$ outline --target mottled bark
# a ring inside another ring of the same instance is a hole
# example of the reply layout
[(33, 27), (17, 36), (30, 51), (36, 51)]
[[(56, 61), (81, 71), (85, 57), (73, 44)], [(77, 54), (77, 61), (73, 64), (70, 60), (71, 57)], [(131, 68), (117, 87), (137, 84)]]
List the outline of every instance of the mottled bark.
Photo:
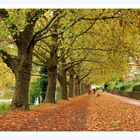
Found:
[(54, 47), (52, 51), (48, 60), (47, 66), (48, 70), (48, 84), (45, 100), (45, 102), (51, 103), (55, 103), (55, 96), (56, 86), (57, 72), (57, 56), (56, 51), (54, 46), (51, 47)]
[(74, 75), (70, 74), (69, 85), (69, 97), (73, 97), (74, 95)]
[(82, 81), (81, 84), (81, 94), (84, 94), (85, 90), (84, 92), (85, 88), (84, 90), (84, 85)]
[(56, 84), (57, 72), (57, 68), (55, 68), (51, 71), (48, 71), (48, 85), (45, 99), (45, 102), (51, 103), (55, 103), (55, 98)]
[(81, 80), (80, 89), (82, 95), (83, 93), (83, 84)]
[(78, 76), (76, 74), (75, 79), (75, 96), (78, 96)]
[(61, 94), (62, 99), (64, 100), (68, 100), (67, 86), (67, 82), (66, 71), (65, 70), (61, 70), (61, 72), (59, 72), (58, 76), (58, 80), (60, 84)]
[(35, 46), (31, 46), (33, 47), (28, 48), (29, 49), (25, 48), (19, 50), (17, 60), (17, 64), (14, 71), (15, 74), (16, 84), (15, 92), (13, 97), (11, 107), (14, 108), (24, 108), (22, 109), (27, 110), (29, 109), (28, 100), (29, 84), (31, 75), (32, 61), (32, 56), (33, 48)]
[(81, 84), (79, 80), (77, 83), (78, 91), (78, 95), (81, 95)]

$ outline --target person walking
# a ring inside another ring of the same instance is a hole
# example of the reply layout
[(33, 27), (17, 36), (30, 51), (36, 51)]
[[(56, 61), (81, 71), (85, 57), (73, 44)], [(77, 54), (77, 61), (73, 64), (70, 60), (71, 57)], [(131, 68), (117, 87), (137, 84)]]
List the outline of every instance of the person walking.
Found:
[(92, 89), (92, 91), (95, 95), (96, 91), (96, 89), (95, 85)]
[(87, 92), (89, 96), (91, 93), (91, 89), (89, 88)]

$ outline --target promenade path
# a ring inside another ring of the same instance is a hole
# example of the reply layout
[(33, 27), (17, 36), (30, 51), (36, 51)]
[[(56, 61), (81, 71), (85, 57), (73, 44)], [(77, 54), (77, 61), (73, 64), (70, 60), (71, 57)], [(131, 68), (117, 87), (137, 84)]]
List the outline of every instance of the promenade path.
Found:
[(92, 95), (85, 94), (81, 96), (72, 98), (67, 101), (60, 101), (56, 104), (42, 104), (38, 106), (31, 108), (31, 110), (26, 112), (22, 111), (10, 111), (4, 115), (0, 116), (0, 131), (140, 131), (140, 101), (128, 98), (122, 97), (104, 92), (98, 91), (99, 97)]

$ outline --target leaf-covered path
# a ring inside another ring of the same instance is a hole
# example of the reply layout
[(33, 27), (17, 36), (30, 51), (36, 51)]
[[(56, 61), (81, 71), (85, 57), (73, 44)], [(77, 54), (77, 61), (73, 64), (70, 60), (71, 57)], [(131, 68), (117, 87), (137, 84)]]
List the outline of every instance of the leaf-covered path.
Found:
[(14, 112), (10, 112), (0, 117), (0, 130), (3, 131), (120, 131), (125, 130), (129, 131), (140, 130), (140, 107), (138, 106), (132, 105), (122, 101), (122, 99), (127, 99), (123, 97), (121, 99), (113, 97), (108, 94), (103, 93), (99, 92), (102, 96), (97, 97), (94, 95), (90, 95), (90, 96), (86, 94), (79, 97), (76, 97), (67, 101), (61, 101), (54, 105), (50, 104), (44, 104), (34, 108), (27, 112), (19, 111)]

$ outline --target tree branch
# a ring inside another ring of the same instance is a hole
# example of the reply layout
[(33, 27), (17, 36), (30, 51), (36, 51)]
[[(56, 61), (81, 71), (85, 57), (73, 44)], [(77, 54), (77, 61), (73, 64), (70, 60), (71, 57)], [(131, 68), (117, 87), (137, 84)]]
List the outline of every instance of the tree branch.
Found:
[(81, 59), (72, 61), (67, 63), (65, 68), (64, 68), (66, 71), (70, 69), (76, 65), (77, 65), (83, 62), (83, 58)]
[(46, 65), (38, 62), (32, 61), (32, 63), (38, 66), (43, 66), (44, 67)]
[(0, 50), (0, 57), (2, 58), (3, 62), (7, 64), (7, 65), (13, 72), (14, 74), (15, 72), (16, 65), (17, 63), (16, 58), (11, 56), (11, 55), (6, 52), (2, 50)]
[[(55, 14), (52, 18), (46, 25), (46, 27), (45, 25), (42, 29), (38, 30), (35, 34), (34, 32), (33, 38), (37, 41), (38, 40), (40, 39), (37, 39), (38, 37), (42, 36), (41, 33), (45, 31), (45, 33), (49, 31), (49, 27), (54, 23), (56, 19), (59, 15), (60, 13), (59, 12)], [(35, 38), (36, 38), (36, 39), (35, 39)]]
[[(26, 44), (27, 49), (28, 48), (32, 46), (30, 45), (34, 40), (34, 36), (33, 34), (35, 25), (38, 19), (44, 14), (45, 10), (39, 9), (32, 9), (31, 11), (26, 14), (26, 25), (23, 31), (21, 32), (20, 33), (19, 37), (22, 38), (23, 42), (24, 41), (23, 43)], [(19, 45), (20, 47), (20, 44)]]
[(84, 17), (79, 20), (88, 20), (89, 21), (100, 20), (113, 19), (118, 19), (123, 17), (117, 16), (107, 16), (109, 17), (104, 16), (102, 17), (92, 18), (88, 18)]
[(78, 80), (79, 82), (83, 80), (85, 78), (91, 73), (92, 69), (90, 69), (89, 72), (82, 77)]
[(35, 49), (33, 55), (37, 57), (41, 62), (45, 64), (46, 63), (46, 59), (40, 54), (38, 54), (40, 53), (36, 50)]

